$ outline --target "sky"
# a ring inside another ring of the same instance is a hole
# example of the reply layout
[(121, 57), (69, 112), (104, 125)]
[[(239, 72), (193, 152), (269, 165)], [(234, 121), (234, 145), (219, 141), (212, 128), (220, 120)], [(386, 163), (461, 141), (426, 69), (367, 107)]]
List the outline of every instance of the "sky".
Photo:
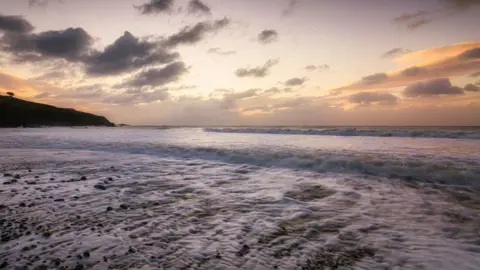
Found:
[(404, 125), (480, 125), (480, 0), (161, 0), (0, 0), (0, 93), (13, 92), (19, 98), (103, 115), (113, 122), (137, 125), (189, 125), (202, 126), (261, 125)]

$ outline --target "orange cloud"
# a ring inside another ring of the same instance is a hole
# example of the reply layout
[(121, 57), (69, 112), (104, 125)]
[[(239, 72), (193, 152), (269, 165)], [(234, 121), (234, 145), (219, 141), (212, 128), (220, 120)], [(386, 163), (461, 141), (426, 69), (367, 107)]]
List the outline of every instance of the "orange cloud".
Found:
[(417, 51), (407, 53), (400, 56), (394, 59), (395, 62), (407, 64), (425, 65), (436, 62), (441, 61), (448, 58), (454, 57), (463, 52), (475, 48), (480, 47), (480, 40), (476, 41), (472, 41), (464, 42), (446, 46), (435, 47)]
[(331, 90), (331, 93), (339, 94), (345, 91), (385, 90), (399, 87), (403, 87), (416, 82), (440, 78), (446, 78), (460, 76), (465, 76), (480, 70), (480, 56), (477, 55), (480, 48), (480, 41), (472, 41), (463, 43), (455, 44), (450, 47), (439, 47), (406, 54), (409, 61), (422, 62), (422, 63), (406, 67), (400, 70), (386, 73), (379, 73), (367, 76), (354, 83), (338, 88)]

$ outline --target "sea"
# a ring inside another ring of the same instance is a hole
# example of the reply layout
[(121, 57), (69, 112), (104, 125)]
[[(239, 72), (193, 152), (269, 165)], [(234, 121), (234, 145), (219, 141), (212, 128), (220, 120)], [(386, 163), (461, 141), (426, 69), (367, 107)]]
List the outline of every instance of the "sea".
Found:
[(11, 269), (346, 269), (480, 269), (480, 127), (132, 127), (98, 127), (0, 129), (0, 268)]

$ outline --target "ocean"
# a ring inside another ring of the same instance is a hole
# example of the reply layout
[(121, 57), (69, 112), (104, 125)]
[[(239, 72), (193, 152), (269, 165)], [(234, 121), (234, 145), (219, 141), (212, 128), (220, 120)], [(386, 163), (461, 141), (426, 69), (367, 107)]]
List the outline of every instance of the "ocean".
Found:
[(454, 269), (480, 269), (480, 128), (416, 127), (269, 127), (193, 128), (140, 127), (102, 128), (82, 128), (0, 129), (0, 266), (10, 269), (120, 269)]

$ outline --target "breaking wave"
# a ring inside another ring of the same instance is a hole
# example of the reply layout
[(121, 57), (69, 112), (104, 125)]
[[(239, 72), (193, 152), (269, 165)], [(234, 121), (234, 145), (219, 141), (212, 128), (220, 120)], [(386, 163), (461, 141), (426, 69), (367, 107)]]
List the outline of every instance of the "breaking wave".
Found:
[(472, 127), (472, 128), (443, 129), (413, 128), (317, 128), (313, 129), (303, 128), (205, 128), (205, 132), (230, 133), (278, 134), (318, 135), (341, 136), (361, 136), (384, 137), (405, 137), (442, 138), (469, 139), (480, 139), (480, 129)]
[(204, 146), (179, 145), (152, 143), (142, 143), (108, 142), (96, 143), (88, 141), (65, 141), (61, 143), (53, 141), (38, 140), (31, 136), (27, 143), (25, 139), (17, 144), (11, 141), (8, 147), (25, 148), (32, 148), (85, 150), (132, 154), (143, 154), (166, 158), (197, 159), (236, 164), (244, 164), (261, 167), (274, 168), (284, 168), (296, 170), (304, 170), (322, 173), (340, 173), (361, 175), (362, 177), (375, 176), (411, 181), (474, 186), (480, 187), (478, 180), (480, 173), (480, 160), (472, 158), (460, 158), (444, 156), (434, 158), (425, 155), (395, 154), (372, 152), (361, 152), (349, 150), (341, 151), (333, 151), (318, 149), (302, 149), (262, 147), (236, 148)]

